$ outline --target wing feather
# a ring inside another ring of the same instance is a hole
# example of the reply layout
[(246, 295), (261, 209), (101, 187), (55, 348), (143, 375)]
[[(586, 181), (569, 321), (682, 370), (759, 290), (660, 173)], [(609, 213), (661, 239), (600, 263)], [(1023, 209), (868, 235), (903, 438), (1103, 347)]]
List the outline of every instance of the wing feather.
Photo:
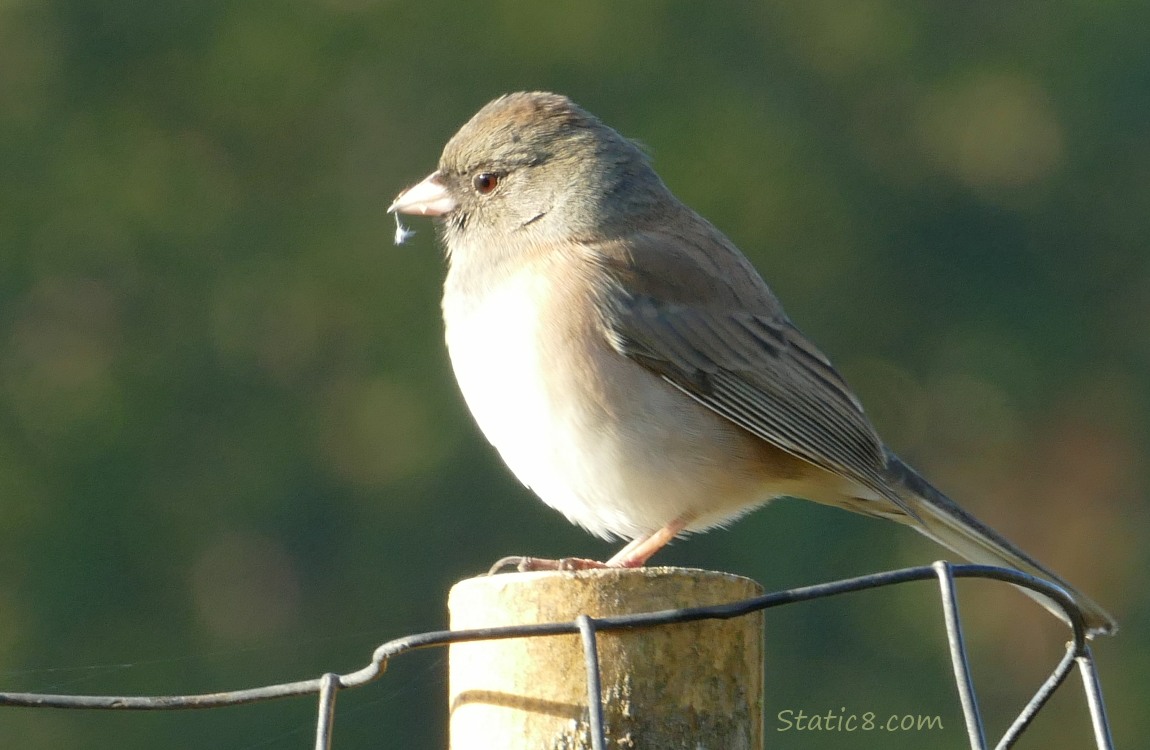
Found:
[[(863, 485), (915, 516), (883, 478), (886, 460), (883, 445), (851, 390), (826, 357), (785, 316), (764, 283), (755, 275), (748, 276), (742, 256), (728, 260), (744, 286), (750, 277), (759, 288), (733, 290), (724, 296), (724, 281), (683, 253), (665, 252), (669, 239), (646, 235), (628, 246), (626, 252), (605, 252), (603, 263), (615, 283), (603, 292), (604, 321), (610, 341), (617, 350), (656, 373), (701, 404), (753, 434), (813, 464)], [(631, 270), (656, 257), (662, 271), (658, 276)], [(704, 300), (684, 299), (684, 291), (701, 286), (710, 292)], [(674, 280), (660, 288), (658, 278)]]

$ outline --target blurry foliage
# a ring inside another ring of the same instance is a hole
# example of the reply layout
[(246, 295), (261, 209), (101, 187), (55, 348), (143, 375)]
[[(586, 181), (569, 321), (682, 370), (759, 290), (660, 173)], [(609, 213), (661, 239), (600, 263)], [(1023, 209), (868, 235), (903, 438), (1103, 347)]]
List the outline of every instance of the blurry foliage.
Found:
[[(1150, 369), (1150, 5), (1138, 2), (791, 2), (709, 6), (680, 2), (452, 3), (18, 0), (0, 5), (0, 560), (0, 678), (4, 689), (169, 693), (225, 689), (357, 667), (378, 641), (443, 626), (446, 588), (506, 553), (606, 555), (610, 547), (575, 530), (520, 489), (471, 425), (451, 380), (437, 319), (440, 254), (425, 221), (409, 246), (391, 248), (388, 199), (433, 168), (443, 141), (481, 104), (505, 90), (543, 88), (563, 91), (648, 148), (670, 187), (727, 232), (754, 259), (798, 321), (839, 362), (890, 442), (959, 499), (1114, 609), (1125, 631), (1097, 647), (1119, 745), (1147, 745), (1147, 469)], [(781, 612), (768, 617), (768, 730), (779, 709), (942, 714), (948, 730), (928, 744), (963, 744), (932, 591), (907, 590)], [(933, 559), (940, 551), (893, 526), (789, 501), (664, 553), (663, 561), (738, 571), (779, 588)], [(312, 703), (297, 703), (176, 716), (2, 711), (0, 745), (27, 747), (304, 747), (311, 731)], [(991, 731), (1000, 730), (1060, 652), (1062, 633), (1014, 591), (964, 586)], [(391, 670), (378, 686), (340, 701), (338, 747), (442, 747), (444, 720), (441, 655)], [(1070, 694), (1039, 720), (1024, 746), (1083, 746), (1089, 741), (1080, 698)], [(789, 747), (922, 747), (922, 736), (852, 737), (788, 736)]]

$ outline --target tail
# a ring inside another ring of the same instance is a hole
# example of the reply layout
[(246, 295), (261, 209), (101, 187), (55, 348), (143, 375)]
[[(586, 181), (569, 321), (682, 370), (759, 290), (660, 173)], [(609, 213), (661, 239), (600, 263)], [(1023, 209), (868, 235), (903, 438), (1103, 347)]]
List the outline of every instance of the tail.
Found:
[[(887, 479), (899, 496), (913, 512), (915, 517), (906, 519), (907, 523), (925, 535), (974, 563), (1008, 567), (1052, 582), (1066, 590), (1084, 614), (1088, 635), (1111, 634), (1117, 631), (1117, 623), (1103, 608), (1011, 543), (994, 530), (964, 510), (931, 485), (898, 457), (887, 451)], [(1022, 588), (1024, 592), (1061, 618), (1065, 618), (1061, 607), (1048, 598), (1030, 589)]]

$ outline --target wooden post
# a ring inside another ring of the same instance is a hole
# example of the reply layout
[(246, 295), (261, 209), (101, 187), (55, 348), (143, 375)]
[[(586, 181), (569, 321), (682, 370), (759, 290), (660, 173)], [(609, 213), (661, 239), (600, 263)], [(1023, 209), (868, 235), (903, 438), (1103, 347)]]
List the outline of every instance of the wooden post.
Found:
[[(607, 747), (621, 750), (694, 750), (698, 749), (757, 750), (762, 747), (763, 623), (761, 612), (728, 620), (708, 620), (598, 635)], [(577, 634), (451, 644), (450, 651), (450, 750), (585, 750), (591, 747), (588, 723), (586, 671), (581, 643)], [(752, 580), (717, 572), (675, 568), (644, 568), (502, 574), (469, 579), (454, 585), (449, 598), (451, 627), (456, 630), (532, 623), (569, 622), (582, 614), (599, 617), (732, 602), (763, 593), (760, 586)]]

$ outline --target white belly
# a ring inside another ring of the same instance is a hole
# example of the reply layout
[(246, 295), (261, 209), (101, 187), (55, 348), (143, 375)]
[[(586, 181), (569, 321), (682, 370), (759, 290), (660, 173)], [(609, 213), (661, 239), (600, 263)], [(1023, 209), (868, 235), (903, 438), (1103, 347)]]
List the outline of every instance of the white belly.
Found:
[(514, 474), (546, 503), (591, 532), (603, 537), (635, 537), (655, 530), (690, 510), (702, 515), (695, 529), (721, 523), (765, 498), (764, 488), (749, 477), (731, 476), (729, 461), (714, 460), (727, 447), (738, 451), (733, 428), (700, 407), (688, 404), (689, 417), (669, 427), (666, 415), (683, 412), (685, 397), (655, 376), (606, 347), (604, 341), (589, 342), (541, 311), (539, 300), (548, 294), (543, 275), (519, 274), (465, 307), (445, 300), (446, 339), (455, 374), (474, 419)]

